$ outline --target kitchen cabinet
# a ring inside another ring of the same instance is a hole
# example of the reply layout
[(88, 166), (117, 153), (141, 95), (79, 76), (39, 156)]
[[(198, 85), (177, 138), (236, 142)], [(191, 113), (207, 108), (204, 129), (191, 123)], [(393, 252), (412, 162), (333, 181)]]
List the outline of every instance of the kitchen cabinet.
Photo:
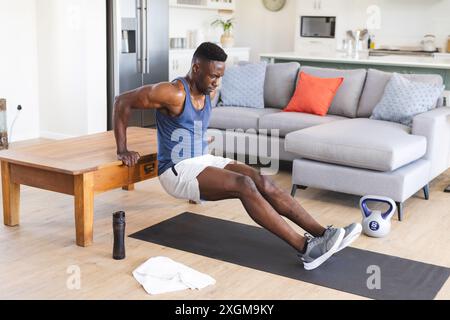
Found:
[(226, 11), (234, 11), (236, 7), (236, 0), (170, 0), (169, 5), (175, 8), (185, 8), (202, 9)]
[(298, 6), (299, 4), (299, 13), (302, 15), (317, 15), (332, 16), (336, 16), (339, 8), (339, 1), (333, 0), (300, 0)]
[(342, 7), (342, 2), (335, 0), (298, 0), (296, 10), (297, 16), (295, 30), (295, 36), (294, 40), (295, 44), (295, 51), (301, 51), (308, 50), (319, 53), (322, 52), (332, 51), (336, 50), (336, 38), (309, 38), (301, 36), (301, 16), (329, 16), (336, 17), (337, 23), (335, 33), (337, 37), (343, 31), (338, 28), (340, 16), (343, 10), (339, 5), (339, 3)]
[[(191, 67), (192, 59), (195, 50), (191, 49), (181, 49), (177, 50), (169, 50), (169, 79), (173, 80), (178, 77), (182, 77), (186, 75), (189, 71)], [(224, 50), (228, 55), (228, 59), (226, 65), (229, 66), (235, 65), (242, 61), (249, 61), (250, 57), (250, 48), (225, 48)]]

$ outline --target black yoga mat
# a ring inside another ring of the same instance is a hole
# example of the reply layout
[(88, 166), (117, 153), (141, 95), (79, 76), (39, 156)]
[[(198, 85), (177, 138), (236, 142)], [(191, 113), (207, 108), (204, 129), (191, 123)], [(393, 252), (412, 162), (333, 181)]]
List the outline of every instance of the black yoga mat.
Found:
[(421, 299), (426, 300), (434, 299), (450, 275), (450, 269), (433, 265), (372, 252), (349, 247), (332, 257), (317, 269), (310, 271), (304, 270), (302, 264), (293, 249), (278, 238), (262, 228), (190, 213), (184, 213), (171, 219), (131, 235), (130, 237), (216, 259), (302, 281), (374, 299), (387, 300)]

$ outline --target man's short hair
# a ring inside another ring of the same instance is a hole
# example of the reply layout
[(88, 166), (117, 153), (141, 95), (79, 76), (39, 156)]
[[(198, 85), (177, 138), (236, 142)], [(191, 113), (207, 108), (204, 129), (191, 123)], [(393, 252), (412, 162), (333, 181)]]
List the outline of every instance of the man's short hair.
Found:
[(195, 61), (196, 58), (212, 61), (226, 62), (228, 56), (222, 48), (215, 44), (210, 42), (205, 42), (200, 45), (195, 52), (193, 57)]

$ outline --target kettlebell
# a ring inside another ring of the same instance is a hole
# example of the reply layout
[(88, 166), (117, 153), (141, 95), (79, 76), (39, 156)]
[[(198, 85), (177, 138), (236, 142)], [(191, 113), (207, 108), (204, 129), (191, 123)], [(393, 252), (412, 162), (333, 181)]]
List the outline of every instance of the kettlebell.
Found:
[[(379, 238), (387, 236), (390, 231), (391, 227), (391, 219), (394, 214), (396, 210), (396, 206), (395, 202), (391, 199), (386, 197), (380, 196), (369, 196), (371, 195), (363, 197), (360, 201), (360, 206), (362, 213), (363, 219), (362, 223), (363, 231), (366, 235), (372, 237)], [(377, 210), (372, 211), (368, 208), (367, 203), (368, 201), (385, 203), (389, 205), (389, 209), (383, 213)]]

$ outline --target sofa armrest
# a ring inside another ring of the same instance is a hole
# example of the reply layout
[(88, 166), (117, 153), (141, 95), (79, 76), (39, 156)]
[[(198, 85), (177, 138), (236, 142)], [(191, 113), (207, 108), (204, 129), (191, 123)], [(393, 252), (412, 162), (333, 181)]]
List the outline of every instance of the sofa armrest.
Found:
[(413, 118), (412, 134), (426, 137), (427, 141), (427, 152), (424, 158), (430, 160), (431, 164), (430, 181), (449, 168), (450, 164), (450, 107), (440, 107), (419, 115)]

